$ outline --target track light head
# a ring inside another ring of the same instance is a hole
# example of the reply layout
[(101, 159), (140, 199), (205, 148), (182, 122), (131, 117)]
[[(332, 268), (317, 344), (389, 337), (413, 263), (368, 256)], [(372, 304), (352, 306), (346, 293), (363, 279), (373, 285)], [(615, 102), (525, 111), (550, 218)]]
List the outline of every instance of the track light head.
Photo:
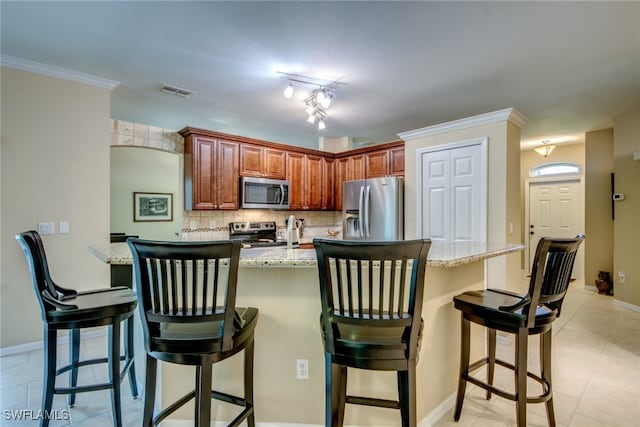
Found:
[(294, 90), (293, 84), (290, 81), (288, 85), (285, 89), (283, 93), (283, 94), (285, 98), (290, 98), (293, 96)]

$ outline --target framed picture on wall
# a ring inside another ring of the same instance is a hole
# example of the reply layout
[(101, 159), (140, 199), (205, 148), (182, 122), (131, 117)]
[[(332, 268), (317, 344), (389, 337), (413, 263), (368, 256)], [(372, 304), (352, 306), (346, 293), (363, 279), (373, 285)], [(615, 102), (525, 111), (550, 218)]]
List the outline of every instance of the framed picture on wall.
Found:
[(134, 222), (157, 221), (173, 221), (173, 210), (172, 193), (156, 193), (134, 192)]

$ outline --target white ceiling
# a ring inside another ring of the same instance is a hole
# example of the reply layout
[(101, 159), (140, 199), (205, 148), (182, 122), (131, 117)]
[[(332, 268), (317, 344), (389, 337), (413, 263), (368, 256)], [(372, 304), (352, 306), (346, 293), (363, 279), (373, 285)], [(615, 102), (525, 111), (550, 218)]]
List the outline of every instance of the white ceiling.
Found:
[[(318, 136), (353, 137), (358, 143), (398, 140), (397, 133), (511, 107), (518, 109), (530, 120), (522, 129), (523, 147), (538, 144), (542, 140), (582, 142), (587, 131), (611, 127), (614, 116), (640, 104), (640, 2), (381, 2), (377, 1), (335, 2), (220, 2), (117, 1), (111, 2), (1, 1), (1, 54), (109, 78), (121, 82), (112, 94), (112, 118), (175, 129), (190, 126), (313, 148), (317, 147)], [(281, 95), (286, 83), (277, 71), (342, 81), (329, 112), (324, 132), (307, 123), (302, 99), (288, 100)], [(197, 92), (189, 99), (164, 94), (159, 89), (164, 83)]]

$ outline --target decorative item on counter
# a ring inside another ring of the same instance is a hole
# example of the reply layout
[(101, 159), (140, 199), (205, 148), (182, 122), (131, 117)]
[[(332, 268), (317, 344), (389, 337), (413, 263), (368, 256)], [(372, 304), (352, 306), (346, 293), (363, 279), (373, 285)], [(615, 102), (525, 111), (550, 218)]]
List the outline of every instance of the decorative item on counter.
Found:
[(341, 230), (331, 230), (331, 229), (327, 231), (327, 235), (331, 237), (335, 237), (339, 235), (340, 231)]
[(609, 295), (613, 295), (613, 281), (610, 273), (605, 271), (599, 271), (598, 275), (598, 279), (595, 280), (595, 285), (598, 290), (598, 294)]

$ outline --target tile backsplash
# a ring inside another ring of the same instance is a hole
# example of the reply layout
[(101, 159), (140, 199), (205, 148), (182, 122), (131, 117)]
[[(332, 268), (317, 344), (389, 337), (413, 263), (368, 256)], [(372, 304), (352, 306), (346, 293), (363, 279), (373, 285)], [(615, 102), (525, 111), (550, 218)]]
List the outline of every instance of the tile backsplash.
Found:
[(322, 237), (327, 236), (327, 230), (341, 230), (342, 212), (306, 211), (283, 211), (256, 209), (242, 209), (230, 211), (184, 211), (181, 235), (181, 240), (219, 240), (228, 238), (229, 222), (256, 221), (275, 221), (278, 230), (285, 230), (285, 221), (290, 215), (294, 215), (297, 219), (304, 219), (305, 224), (304, 237)]

